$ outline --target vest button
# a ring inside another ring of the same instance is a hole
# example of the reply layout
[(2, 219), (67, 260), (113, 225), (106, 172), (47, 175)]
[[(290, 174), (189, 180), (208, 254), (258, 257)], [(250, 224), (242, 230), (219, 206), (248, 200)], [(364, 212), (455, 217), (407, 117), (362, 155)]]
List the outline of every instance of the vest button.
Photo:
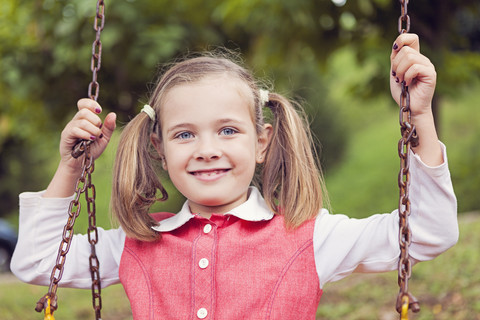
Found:
[(204, 308), (200, 308), (197, 312), (197, 316), (199, 319), (203, 319), (207, 317), (208, 313), (206, 309)]
[(210, 224), (206, 224), (203, 229), (203, 231), (206, 235), (207, 234), (212, 230), (212, 225)]
[(201, 258), (203, 259), (200, 259), (199, 263), (199, 267), (203, 269), (207, 268), (209, 264), (209, 263), (208, 259), (205, 258)]

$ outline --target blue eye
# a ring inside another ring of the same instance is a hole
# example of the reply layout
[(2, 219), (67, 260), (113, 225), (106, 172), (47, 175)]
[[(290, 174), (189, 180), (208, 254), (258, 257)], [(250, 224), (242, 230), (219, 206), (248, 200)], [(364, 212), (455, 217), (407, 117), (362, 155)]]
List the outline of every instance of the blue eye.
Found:
[(193, 137), (192, 133), (188, 132), (182, 132), (178, 134), (174, 137), (176, 138), (181, 139), (189, 139)]
[(231, 128), (225, 128), (223, 129), (222, 129), (220, 133), (224, 135), (232, 135), (238, 132), (235, 129)]

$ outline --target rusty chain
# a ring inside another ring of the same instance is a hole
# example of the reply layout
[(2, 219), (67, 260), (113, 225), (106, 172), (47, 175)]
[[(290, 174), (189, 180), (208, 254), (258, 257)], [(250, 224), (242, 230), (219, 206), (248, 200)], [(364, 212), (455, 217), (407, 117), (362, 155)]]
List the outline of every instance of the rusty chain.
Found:
[[(97, 2), (96, 13), (93, 27), (96, 33), (96, 37), (92, 44), (91, 68), (92, 74), (92, 81), (89, 83), (87, 96), (91, 99), (97, 101), (98, 98), (100, 85), (97, 79), (97, 74), (101, 67), (102, 47), (102, 43), (100, 39), (102, 30), (103, 30), (105, 22), (105, 7), (104, 0), (98, 0)], [(71, 155), (75, 158), (77, 158), (83, 154), (84, 150), (81, 143), (78, 143), (74, 148)], [(93, 143), (90, 140), (88, 143), (89, 144)]]
[[(409, 156), (409, 149), (418, 145), (418, 140), (415, 127), (411, 121), (410, 98), (408, 87), (402, 82), (400, 101), (399, 120), (401, 132), (401, 138), (398, 143), (398, 152), (400, 160), (400, 169), (398, 177), (399, 194), (399, 238), (400, 254), (398, 266), (398, 284), (400, 289), (397, 297), (396, 308), (402, 319), (408, 319), (408, 310), (410, 309), (414, 312), (418, 312), (420, 309), (418, 301), (408, 290), (408, 281), (411, 276), (411, 260), (409, 254), (409, 248), (411, 241), (411, 230), (409, 224), (410, 209), (409, 190), (410, 180), (409, 165), (410, 161)], [(400, 34), (409, 32), (410, 28), (410, 18), (408, 14), (408, 0), (399, 0), (401, 5), (401, 15), (398, 20), (398, 30)]]
[[(70, 203), (68, 211), (68, 219), (63, 231), (62, 237), (57, 256), (55, 265), (52, 270), (48, 293), (43, 296), (37, 303), (35, 310), (39, 312), (45, 309), (45, 319), (53, 319), (53, 312), (58, 308), (56, 291), (57, 292), (58, 284), (61, 279), (63, 274), (66, 257), (70, 247), (74, 232), (73, 228), (77, 217), (79, 216), (81, 207), (80, 198), (84, 192), (87, 206), (88, 218), (89, 227), (87, 233), (91, 249), (91, 253), (89, 257), (89, 266), (92, 282), (91, 288), (92, 294), (92, 303), (95, 314), (95, 319), (101, 319), (101, 310), (102, 306), (101, 293), (101, 287), (99, 267), (99, 262), (96, 252), (95, 246), (98, 241), (98, 233), (96, 225), (96, 192), (91, 176), (94, 170), (94, 159), (90, 152), (90, 145), (92, 141), (81, 140), (74, 146), (72, 153), (72, 157), (77, 158), (85, 154), (83, 161), (81, 174), (76, 183), (74, 198)], [(94, 29), (96, 33), (96, 37), (92, 45), (91, 69), (92, 73), (92, 80), (88, 87), (88, 96), (93, 100), (97, 101), (99, 93), (99, 84), (97, 80), (97, 73), (101, 67), (102, 44), (100, 40), (101, 32), (103, 30), (105, 21), (105, 7), (104, 0), (97, 0), (96, 13), (94, 21)]]
[(95, 312), (95, 319), (101, 319), (101, 310), (102, 306), (101, 293), (100, 270), (99, 271), (100, 266), (98, 258), (96, 254), (96, 245), (98, 241), (98, 231), (96, 225), (96, 205), (95, 201), (96, 197), (96, 190), (91, 180), (91, 174), (94, 169), (94, 162), (88, 146), (87, 147), (85, 157), (90, 159), (91, 166), (87, 170), (87, 176), (85, 192), (85, 197), (87, 205), (88, 219), (89, 225), (87, 234), (91, 249), (91, 253), (89, 257), (89, 265), (92, 283), (91, 285), (92, 299), (92, 305)]
[[(101, 293), (101, 287), (99, 267), (99, 261), (96, 255), (96, 250), (95, 246), (98, 241), (98, 233), (96, 225), (96, 206), (95, 202), (96, 194), (95, 188), (91, 181), (91, 174), (88, 174), (87, 187), (85, 191), (85, 195), (87, 203), (87, 208), (89, 225), (88, 230), (88, 238), (91, 248), (91, 254), (89, 257), (89, 265), (91, 274), (92, 286), (91, 284), (92, 299), (92, 303), (95, 313), (95, 319), (101, 319), (101, 310), (102, 306)], [(101, 33), (104, 27), (105, 21), (105, 5), (104, 0), (97, 0), (96, 13), (94, 21), (94, 29), (96, 33), (96, 37), (92, 45), (91, 69), (92, 73), (92, 80), (88, 87), (88, 96), (97, 102), (100, 86), (97, 80), (97, 72), (101, 69), (102, 43), (100, 39)], [(93, 89), (96, 92), (93, 94)]]

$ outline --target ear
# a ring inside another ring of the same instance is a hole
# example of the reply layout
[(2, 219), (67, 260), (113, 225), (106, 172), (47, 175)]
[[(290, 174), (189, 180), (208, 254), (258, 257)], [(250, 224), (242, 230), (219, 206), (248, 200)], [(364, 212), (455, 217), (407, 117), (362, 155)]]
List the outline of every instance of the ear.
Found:
[(262, 163), (264, 162), (266, 153), (272, 137), (273, 132), (273, 128), (271, 124), (265, 124), (264, 127), (263, 131), (258, 135), (257, 144), (257, 149), (256, 162), (258, 163)]
[(151, 133), (150, 136), (150, 140), (155, 149), (159, 156), (162, 162), (162, 166), (165, 171), (167, 171), (167, 166), (164, 153), (163, 147), (163, 143), (156, 133)]

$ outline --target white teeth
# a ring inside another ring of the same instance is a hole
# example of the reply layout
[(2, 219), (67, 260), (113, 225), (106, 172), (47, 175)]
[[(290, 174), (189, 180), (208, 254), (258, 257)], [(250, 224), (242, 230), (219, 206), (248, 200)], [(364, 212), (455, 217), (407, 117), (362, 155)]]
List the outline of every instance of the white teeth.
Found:
[(194, 173), (195, 175), (210, 176), (219, 174), (223, 171), (221, 170), (214, 170), (216, 171), (212, 171), (196, 172)]

